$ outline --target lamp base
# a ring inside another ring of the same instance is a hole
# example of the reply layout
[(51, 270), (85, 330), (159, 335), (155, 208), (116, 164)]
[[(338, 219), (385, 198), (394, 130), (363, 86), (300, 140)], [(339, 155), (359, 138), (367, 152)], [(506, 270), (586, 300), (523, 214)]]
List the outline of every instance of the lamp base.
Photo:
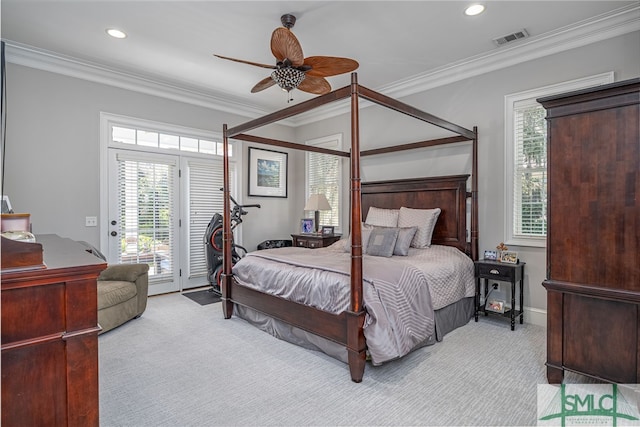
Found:
[(320, 213), (317, 209), (315, 212), (314, 210), (315, 228), (315, 232), (318, 233), (320, 228), (319, 225), (319, 221)]

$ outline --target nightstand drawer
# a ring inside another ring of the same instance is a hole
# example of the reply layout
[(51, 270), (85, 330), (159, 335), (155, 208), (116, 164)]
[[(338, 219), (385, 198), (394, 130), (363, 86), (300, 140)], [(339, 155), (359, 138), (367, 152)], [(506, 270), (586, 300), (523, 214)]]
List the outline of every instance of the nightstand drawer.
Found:
[(311, 248), (319, 248), (323, 247), (323, 241), (321, 240), (308, 240), (306, 243), (306, 247)]
[(496, 263), (490, 264), (476, 264), (476, 276), (483, 278), (492, 278), (496, 280), (512, 281), (515, 280), (515, 274), (516, 270), (511, 266), (500, 265)]
[(310, 247), (309, 243), (311, 243), (306, 239), (297, 238), (296, 240), (295, 238), (295, 246), (300, 247)]
[(318, 248), (323, 248), (328, 246), (341, 239), (341, 235), (304, 234), (296, 235), (298, 234), (292, 234), (293, 242), (293, 246), (313, 249)]

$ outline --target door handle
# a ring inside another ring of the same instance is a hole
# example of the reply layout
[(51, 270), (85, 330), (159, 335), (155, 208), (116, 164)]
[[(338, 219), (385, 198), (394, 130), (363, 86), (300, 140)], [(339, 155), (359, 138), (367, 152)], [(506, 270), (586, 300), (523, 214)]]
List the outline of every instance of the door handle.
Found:
[(111, 231), (111, 236), (117, 236), (117, 232), (115, 231)]

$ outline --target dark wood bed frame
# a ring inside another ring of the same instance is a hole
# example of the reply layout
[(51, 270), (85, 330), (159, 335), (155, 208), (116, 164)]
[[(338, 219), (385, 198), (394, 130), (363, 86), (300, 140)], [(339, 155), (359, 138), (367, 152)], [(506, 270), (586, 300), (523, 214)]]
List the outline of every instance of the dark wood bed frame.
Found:
[[(335, 155), (350, 158), (351, 180), (351, 294), (350, 309), (339, 314), (334, 314), (253, 290), (240, 285), (233, 279), (231, 257), (232, 236), (229, 215), (224, 215), (223, 234), (223, 248), (224, 258), (221, 290), (224, 318), (232, 317), (234, 304), (246, 306), (316, 335), (346, 346), (351, 380), (361, 383), (364, 373), (366, 358), (366, 345), (363, 329), (365, 317), (362, 286), (362, 240), (360, 224), (369, 207), (398, 208), (402, 206), (416, 208), (438, 208), (442, 210), (435, 228), (432, 243), (456, 247), (474, 259), (478, 259), (477, 127), (472, 131), (419, 110), (411, 106), (361, 86), (357, 82), (357, 74), (352, 72), (350, 85), (315, 98), (231, 128), (223, 124), (224, 168), (224, 212), (230, 212), (230, 199), (228, 146), (230, 138), (269, 145)], [(471, 192), (467, 192), (468, 175), (361, 183), (360, 170), (360, 157), (461, 142), (472, 142)], [(326, 149), (246, 134), (249, 131), (345, 98), (350, 98), (351, 114), (351, 152)], [(400, 145), (361, 152), (359, 140), (359, 102), (361, 98), (453, 132), (455, 136)], [(468, 243), (466, 226), (468, 197), (471, 199), (471, 221), (470, 240)]]

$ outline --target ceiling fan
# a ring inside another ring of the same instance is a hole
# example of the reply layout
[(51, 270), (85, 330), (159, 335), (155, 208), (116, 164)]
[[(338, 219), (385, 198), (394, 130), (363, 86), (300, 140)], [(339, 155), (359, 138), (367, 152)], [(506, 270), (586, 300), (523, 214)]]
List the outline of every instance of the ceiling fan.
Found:
[(275, 65), (264, 64), (213, 54), (219, 58), (275, 70), (268, 77), (264, 78), (251, 89), (251, 93), (259, 92), (276, 84), (288, 93), (295, 89), (314, 94), (324, 94), (331, 91), (331, 84), (324, 78), (353, 71), (359, 67), (358, 61), (347, 58), (324, 56), (313, 56), (304, 58), (303, 52), (300, 43), (291, 30), (297, 18), (289, 13), (281, 16), (282, 27), (275, 29), (272, 34), (271, 41), (271, 50), (277, 61)]

